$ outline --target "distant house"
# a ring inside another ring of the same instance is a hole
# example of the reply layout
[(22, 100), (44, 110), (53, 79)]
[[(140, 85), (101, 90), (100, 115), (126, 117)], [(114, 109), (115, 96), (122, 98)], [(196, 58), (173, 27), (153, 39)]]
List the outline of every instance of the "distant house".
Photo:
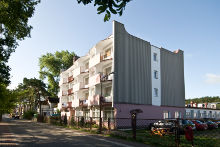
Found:
[[(53, 97), (46, 97), (48, 98), (44, 101), (41, 101), (41, 112), (44, 116), (48, 116), (54, 114), (56, 114), (57, 110), (57, 106), (59, 102), (59, 98)], [(38, 106), (38, 108), (37, 112), (40, 113), (40, 106)]]

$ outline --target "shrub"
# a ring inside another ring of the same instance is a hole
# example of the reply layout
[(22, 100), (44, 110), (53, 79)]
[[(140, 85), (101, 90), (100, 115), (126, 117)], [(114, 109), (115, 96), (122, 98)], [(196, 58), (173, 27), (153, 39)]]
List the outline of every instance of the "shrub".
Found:
[(34, 117), (35, 111), (30, 110), (25, 112), (24, 111), (23, 118), (25, 119), (29, 119), (30, 120)]

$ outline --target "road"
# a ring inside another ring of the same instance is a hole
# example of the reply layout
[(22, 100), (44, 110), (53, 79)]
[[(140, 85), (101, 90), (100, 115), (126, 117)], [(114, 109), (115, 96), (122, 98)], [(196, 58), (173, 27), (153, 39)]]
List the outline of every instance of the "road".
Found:
[(84, 147), (134, 147), (146, 147), (146, 145), (141, 144), (133, 142), (130, 142), (113, 138), (108, 137), (104, 137), (100, 135), (93, 135), (88, 133), (61, 127), (49, 125), (45, 123), (38, 123), (26, 120), (14, 120), (7, 117), (3, 117), (3, 122), (0, 122), (0, 146), (35, 146), (56, 147), (60, 146), (67, 147), (71, 146)]

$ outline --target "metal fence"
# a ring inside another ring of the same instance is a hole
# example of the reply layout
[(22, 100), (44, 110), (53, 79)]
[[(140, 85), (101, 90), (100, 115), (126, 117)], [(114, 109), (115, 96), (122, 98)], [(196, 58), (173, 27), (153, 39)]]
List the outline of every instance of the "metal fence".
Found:
[[(192, 120), (180, 119), (140, 119), (135, 117), (127, 118), (102, 118), (101, 124), (102, 123), (100, 128), (99, 123), (99, 117), (72, 117), (68, 120), (64, 117), (57, 118), (50, 118), (50, 123), (64, 125), (68, 125), (72, 127), (84, 129), (90, 131), (96, 131), (102, 133), (108, 134), (111, 136), (128, 139), (130, 140), (134, 140), (155, 146), (174, 146), (189, 147), (194, 146), (203, 147), (220, 147), (220, 124), (216, 119), (214, 125), (208, 125), (204, 128), (201, 128), (202, 124), (208, 124), (208, 120), (193, 120), (194, 122), (196, 121), (201, 122), (201, 125), (196, 124), (191, 122)], [(190, 128), (192, 129), (190, 135)]]

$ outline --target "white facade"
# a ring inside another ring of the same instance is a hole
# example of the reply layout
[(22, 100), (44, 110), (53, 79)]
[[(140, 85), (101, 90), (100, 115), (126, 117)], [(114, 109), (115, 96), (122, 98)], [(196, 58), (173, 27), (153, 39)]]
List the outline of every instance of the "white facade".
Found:
[[(60, 81), (59, 85), (60, 87), (60, 91), (58, 95), (60, 99), (60, 102), (58, 106), (59, 109), (68, 108), (70, 104), (72, 106), (70, 107), (75, 109), (75, 114), (71, 115), (80, 116), (91, 116), (95, 115), (98, 108), (100, 95), (101, 93), (101, 89), (100, 76), (109, 75), (102, 83), (102, 90), (103, 102), (109, 104), (110, 108), (112, 105), (112, 97), (113, 99), (112, 84), (113, 77), (111, 74), (113, 71), (112, 64), (113, 64), (112, 60), (113, 56), (113, 43), (112, 35), (106, 39), (99, 42), (91, 49), (87, 55), (80, 58), (75, 61), (73, 66), (68, 69), (60, 74)], [(93, 107), (92, 111), (88, 110), (88, 107)], [(84, 111), (81, 110), (84, 109)], [(72, 114), (67, 114), (70, 115)]]
[(187, 108), (185, 109), (186, 113), (185, 111), (185, 116), (186, 118), (195, 119), (209, 118), (214, 119), (220, 119), (220, 111), (219, 109), (215, 109), (199, 108)]
[(151, 46), (151, 67), (152, 73), (151, 71), (152, 83), (152, 105), (160, 106), (161, 104), (161, 85), (160, 68), (160, 49), (154, 46)]

